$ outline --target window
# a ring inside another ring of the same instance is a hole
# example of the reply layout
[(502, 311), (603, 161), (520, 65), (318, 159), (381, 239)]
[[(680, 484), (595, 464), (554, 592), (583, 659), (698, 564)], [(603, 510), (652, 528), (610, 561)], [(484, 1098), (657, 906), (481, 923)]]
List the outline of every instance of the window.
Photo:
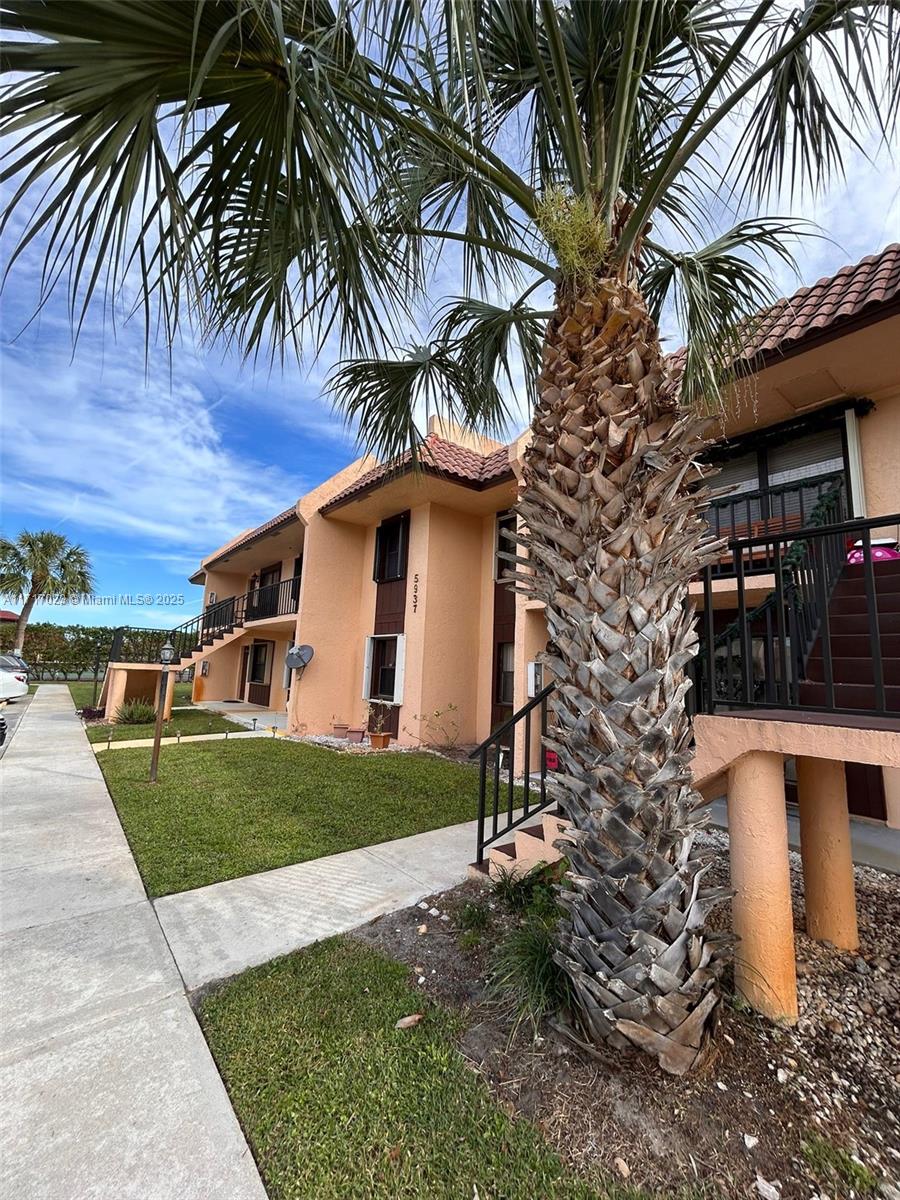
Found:
[(502, 705), (512, 705), (514, 700), (514, 643), (498, 643), (497, 650), (496, 703)]
[(268, 660), (269, 642), (254, 642), (250, 649), (250, 658), (248, 682), (263, 684), (268, 683)]
[(509, 511), (498, 514), (496, 523), (494, 573), (494, 580), (499, 583), (504, 577), (505, 572), (513, 569), (514, 565), (501, 555), (516, 552), (516, 545), (506, 534), (510, 532), (515, 532), (517, 523), (515, 513)]
[(402, 701), (405, 640), (403, 635), (375, 635), (367, 638), (363, 687), (363, 700), (399, 705)]
[(381, 523), (376, 533), (374, 576), (375, 582), (389, 582), (405, 578), (409, 514), (404, 512)]
[(371, 699), (375, 699), (393, 701), (395, 689), (396, 667), (396, 655), (397, 647), (395, 638), (382, 638), (375, 641), (373, 649)]

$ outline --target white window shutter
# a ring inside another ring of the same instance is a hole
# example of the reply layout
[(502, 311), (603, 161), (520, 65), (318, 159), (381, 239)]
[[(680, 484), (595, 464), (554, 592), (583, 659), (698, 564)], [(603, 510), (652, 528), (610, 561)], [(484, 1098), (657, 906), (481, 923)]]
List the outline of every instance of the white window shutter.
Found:
[(404, 673), (405, 665), (405, 635), (398, 635), (396, 641), (396, 654), (395, 677), (394, 692), (393, 701), (395, 705), (400, 705), (403, 701)]
[(362, 700), (369, 701), (371, 690), (371, 678), (374, 638), (367, 635), (365, 644)]

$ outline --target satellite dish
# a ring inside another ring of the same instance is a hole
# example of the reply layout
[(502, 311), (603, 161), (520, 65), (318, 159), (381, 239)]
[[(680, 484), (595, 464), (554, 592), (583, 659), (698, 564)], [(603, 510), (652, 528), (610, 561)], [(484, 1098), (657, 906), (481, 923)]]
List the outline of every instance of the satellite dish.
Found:
[(312, 659), (314, 655), (313, 647), (306, 645), (295, 645), (288, 650), (285, 661), (286, 665), (289, 669), (296, 670), (302, 674), (306, 667)]

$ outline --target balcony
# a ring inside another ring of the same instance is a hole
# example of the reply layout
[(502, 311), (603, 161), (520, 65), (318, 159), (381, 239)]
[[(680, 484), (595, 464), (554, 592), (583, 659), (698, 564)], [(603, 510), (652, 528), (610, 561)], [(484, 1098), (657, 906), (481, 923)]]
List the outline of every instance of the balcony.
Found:
[[(717, 631), (713, 599), (714, 566), (703, 572), (704, 611), (701, 615), (701, 649), (696, 664), (696, 705), (701, 712), (769, 710), (897, 721), (900, 717), (900, 560), (895, 539), (900, 513), (863, 520), (819, 520), (800, 529), (737, 538), (729, 543), (728, 558), (736, 582), (734, 607), (738, 617)], [(761, 603), (748, 603), (747, 578), (762, 561), (774, 581)], [(886, 545), (878, 535), (890, 528), (896, 532)]]
[[(783, 551), (791, 543), (785, 536), (809, 526), (839, 523), (849, 518), (848, 491), (845, 472), (831, 471), (800, 480), (756, 490), (730, 494), (713, 500), (706, 513), (712, 535), (732, 542), (742, 539), (756, 543), (741, 555), (743, 573), (748, 574), (772, 573), (772, 537), (777, 536)], [(728, 549), (713, 568), (713, 575), (720, 578), (734, 576), (737, 572), (734, 554)]]
[(115, 631), (110, 657), (111, 662), (158, 663), (161, 649), (167, 641), (175, 647), (176, 664), (215, 647), (214, 643), (241, 627), (279, 618), (296, 616), (299, 599), (300, 575), (217, 602), (199, 616), (171, 630), (144, 629), (133, 627), (121, 627)]

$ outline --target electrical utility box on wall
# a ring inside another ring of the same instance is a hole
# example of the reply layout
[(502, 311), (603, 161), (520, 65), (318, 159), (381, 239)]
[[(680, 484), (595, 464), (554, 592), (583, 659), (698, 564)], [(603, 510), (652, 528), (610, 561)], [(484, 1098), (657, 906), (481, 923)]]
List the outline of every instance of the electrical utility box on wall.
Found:
[(537, 696), (544, 687), (543, 676), (543, 665), (536, 661), (532, 661), (527, 664), (527, 697), (531, 699)]

